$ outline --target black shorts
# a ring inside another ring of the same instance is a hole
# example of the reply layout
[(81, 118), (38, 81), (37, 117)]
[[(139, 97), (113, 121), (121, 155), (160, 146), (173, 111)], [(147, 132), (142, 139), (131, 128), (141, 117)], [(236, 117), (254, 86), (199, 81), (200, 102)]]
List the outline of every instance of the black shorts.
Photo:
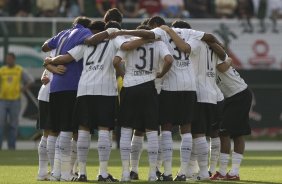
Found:
[(61, 91), (63, 92), (58, 92), (50, 93), (49, 104), (50, 102), (50, 112), (51, 130), (57, 132), (62, 131), (73, 132), (77, 132), (78, 128), (78, 122), (73, 121), (73, 116), (76, 99), (77, 91)]
[(192, 134), (206, 134), (207, 132), (211, 132), (211, 124), (215, 122), (215, 118), (216, 104), (206, 103), (201, 103), (197, 102), (195, 108), (195, 114), (193, 122), (192, 120), (192, 125), (191, 130)]
[(78, 122), (78, 124), (88, 128), (91, 130), (96, 129), (100, 126), (102, 127), (106, 127), (112, 129), (114, 129), (115, 125), (115, 112), (117, 104), (117, 96), (112, 96), (92, 95), (88, 95), (84, 96), (81, 96), (77, 97), (77, 99), (74, 112), (74, 121)]
[(195, 91), (168, 91), (162, 90), (159, 96), (160, 116), (160, 123), (161, 125), (169, 123), (175, 125), (183, 125), (191, 123), (194, 117), (194, 110), (197, 99)]
[(51, 129), (50, 120), (49, 106), (49, 102), (39, 100), (39, 115), (36, 127), (38, 128), (36, 129), (45, 130), (49, 130)]
[(121, 91), (119, 120), (120, 127), (127, 127), (140, 130), (143, 130), (147, 129), (152, 130), (157, 130), (159, 125), (158, 124), (158, 101), (157, 90), (156, 92), (154, 81), (150, 81), (136, 86), (128, 87), (123, 87)]
[(249, 89), (247, 87), (247, 89), (234, 95), (231, 97), (225, 99), (224, 103), (223, 114), (223, 118), (222, 123), (220, 127), (220, 134), (225, 135), (230, 135), (231, 137), (235, 137), (245, 135), (250, 135), (251, 133), (251, 129), (249, 123), (249, 113), (251, 105), (252, 99), (252, 95)]

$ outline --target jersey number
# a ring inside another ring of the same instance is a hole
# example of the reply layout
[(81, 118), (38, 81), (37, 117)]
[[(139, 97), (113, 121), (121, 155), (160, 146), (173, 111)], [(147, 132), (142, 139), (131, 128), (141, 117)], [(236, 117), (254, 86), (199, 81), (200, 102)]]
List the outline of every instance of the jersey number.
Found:
[[(140, 70), (143, 70), (146, 66), (147, 62), (146, 57), (146, 49), (143, 47), (139, 47), (138, 46), (137, 51), (142, 50), (142, 56), (139, 57), (143, 62), (141, 66), (136, 64), (135, 65), (136, 68)], [(148, 70), (152, 71), (153, 67), (154, 50), (154, 49), (155, 48), (151, 48), (149, 49), (150, 51), (150, 69)]]
[[(187, 53), (181, 52), (176, 46), (174, 49), (175, 51), (173, 55), (173, 58), (176, 60), (183, 60), (182, 58), (184, 58), (184, 60), (188, 60), (189, 60), (189, 54)], [(169, 40), (170, 44), (174, 41), (172, 39)]]
[[(105, 41), (104, 41), (99, 44), (104, 44), (104, 46), (100, 56), (98, 60), (98, 64), (99, 63), (101, 62), (104, 55), (106, 49), (109, 43), (109, 40)], [(86, 65), (90, 65), (94, 63), (94, 61), (89, 61), (89, 60), (91, 57), (95, 52), (97, 48), (97, 45), (95, 45), (92, 52), (90, 53), (86, 60)]]

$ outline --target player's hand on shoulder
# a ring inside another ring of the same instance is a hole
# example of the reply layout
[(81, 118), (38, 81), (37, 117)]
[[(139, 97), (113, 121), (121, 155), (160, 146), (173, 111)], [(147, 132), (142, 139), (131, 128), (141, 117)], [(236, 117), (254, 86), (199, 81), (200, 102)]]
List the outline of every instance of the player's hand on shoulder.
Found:
[(161, 27), (160, 25), (160, 28), (167, 32), (168, 32), (172, 29), (170, 27), (166, 25), (162, 25)]
[(164, 76), (159, 72), (157, 72), (156, 78), (162, 78)]

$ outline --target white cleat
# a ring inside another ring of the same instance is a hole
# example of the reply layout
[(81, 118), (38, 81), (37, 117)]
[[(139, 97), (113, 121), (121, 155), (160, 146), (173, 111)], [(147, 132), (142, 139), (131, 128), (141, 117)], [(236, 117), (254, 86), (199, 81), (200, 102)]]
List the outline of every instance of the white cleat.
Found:
[(61, 176), (60, 181), (77, 181), (78, 177), (76, 175), (70, 174), (66, 176)]
[(38, 175), (37, 177), (37, 181), (49, 181), (50, 179), (50, 178), (49, 174), (45, 174), (47, 175)]
[(155, 176), (149, 176), (148, 179), (149, 182), (157, 181), (157, 177)]
[(209, 181), (210, 179), (209, 175), (203, 176), (199, 174), (200, 175), (196, 175), (195, 178), (196, 181)]
[(55, 176), (52, 172), (49, 178), (50, 181), (60, 181), (60, 176)]
[(124, 182), (130, 182), (131, 181), (130, 177), (130, 173), (124, 172), (122, 175), (121, 181)]

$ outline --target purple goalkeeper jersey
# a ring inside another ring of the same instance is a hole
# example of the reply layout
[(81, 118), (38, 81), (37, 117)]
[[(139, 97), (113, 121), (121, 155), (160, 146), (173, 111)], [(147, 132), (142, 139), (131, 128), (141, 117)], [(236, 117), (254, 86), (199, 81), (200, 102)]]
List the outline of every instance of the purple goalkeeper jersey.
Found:
[[(92, 35), (92, 33), (88, 28), (84, 28), (81, 24), (76, 24), (73, 28), (66, 30), (61, 31), (61, 32), (52, 38), (51, 39), (48, 43), (48, 47), (52, 49), (56, 49), (56, 55), (62, 55), (67, 54), (67, 52), (76, 46), (80, 44), (83, 44), (85, 39), (90, 36)], [(83, 67), (83, 62), (79, 62), (73, 61), (65, 65), (66, 69), (66, 73), (62, 75), (54, 74), (50, 86), (50, 93), (64, 91), (77, 91), (78, 85), (78, 84)]]

